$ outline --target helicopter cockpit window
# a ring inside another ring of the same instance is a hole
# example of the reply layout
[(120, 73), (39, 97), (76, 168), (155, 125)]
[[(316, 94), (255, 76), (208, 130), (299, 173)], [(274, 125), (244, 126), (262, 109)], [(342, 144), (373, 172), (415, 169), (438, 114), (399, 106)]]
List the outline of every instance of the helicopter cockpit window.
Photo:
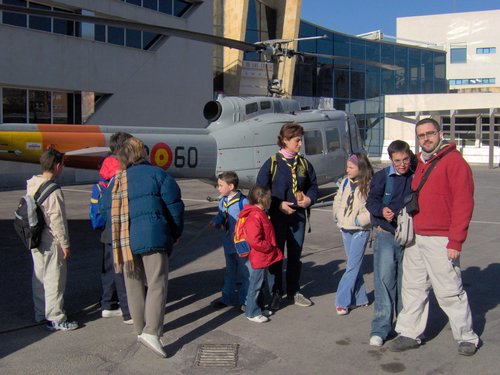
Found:
[(265, 101), (260, 103), (261, 109), (261, 110), (265, 110), (271, 108), (271, 102), (269, 101)]
[(316, 130), (314, 131), (305, 131), (303, 136), (305, 147), (305, 155), (314, 155), (321, 154), (323, 149), (322, 138), (321, 131)]
[(246, 113), (247, 115), (258, 111), (258, 103), (248, 103), (250, 104), (246, 104)]
[(340, 148), (340, 141), (339, 130), (335, 128), (336, 129), (330, 129), (325, 132), (326, 137), (327, 151), (329, 152), (333, 152), (338, 149)]
[(283, 108), (282, 103), (278, 101), (274, 101), (274, 113), (283, 113)]

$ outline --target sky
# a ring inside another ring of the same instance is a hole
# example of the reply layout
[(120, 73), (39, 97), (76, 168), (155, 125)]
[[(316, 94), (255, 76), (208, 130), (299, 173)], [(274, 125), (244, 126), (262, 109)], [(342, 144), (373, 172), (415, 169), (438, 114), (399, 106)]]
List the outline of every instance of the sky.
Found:
[(381, 30), (386, 36), (396, 36), (396, 18), (400, 17), (476, 11), (500, 9), (500, 0), (302, 0), (302, 6), (301, 19), (305, 20), (332, 30), (355, 35), (377, 30)]

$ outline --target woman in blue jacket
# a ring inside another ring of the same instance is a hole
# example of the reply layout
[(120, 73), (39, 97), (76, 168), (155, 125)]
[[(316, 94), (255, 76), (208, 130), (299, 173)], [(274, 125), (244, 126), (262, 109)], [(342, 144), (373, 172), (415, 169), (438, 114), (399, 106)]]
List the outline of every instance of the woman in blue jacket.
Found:
[[(173, 178), (163, 170), (147, 162), (145, 148), (142, 141), (134, 137), (127, 140), (117, 154), (123, 170), (117, 173), (115, 178), (103, 195), (100, 206), (112, 232), (113, 252), (116, 272), (124, 272), (129, 306), (139, 341), (162, 357), (166, 357), (160, 338), (163, 333), (164, 310), (166, 302), (168, 273), (168, 256), (182, 233), (184, 208), (179, 187)], [(144, 285), (148, 285), (147, 292)]]

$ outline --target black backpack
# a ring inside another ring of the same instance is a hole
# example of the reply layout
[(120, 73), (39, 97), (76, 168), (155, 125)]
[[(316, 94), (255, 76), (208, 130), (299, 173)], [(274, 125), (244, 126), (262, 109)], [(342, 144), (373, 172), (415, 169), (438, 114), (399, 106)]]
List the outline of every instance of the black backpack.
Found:
[(52, 192), (60, 188), (59, 185), (52, 181), (45, 181), (39, 188), (33, 197), (29, 195), (24, 195), (20, 200), (17, 208), (14, 213), (14, 227), (16, 232), (25, 246), (28, 250), (39, 247), (40, 242), (43, 229), (45, 225), (45, 220), (41, 205)]

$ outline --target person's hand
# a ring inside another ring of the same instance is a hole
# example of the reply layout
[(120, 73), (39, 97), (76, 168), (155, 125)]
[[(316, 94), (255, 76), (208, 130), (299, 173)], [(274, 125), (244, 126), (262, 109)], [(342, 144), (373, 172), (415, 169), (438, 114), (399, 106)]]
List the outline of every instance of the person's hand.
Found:
[(448, 248), (447, 251), (448, 258), (450, 261), (457, 260), (460, 256), (460, 251)]
[(310, 206), (311, 202), (311, 200), (307, 195), (303, 194), (302, 196), (303, 198), (302, 200), (298, 200), (297, 203), (298, 206), (304, 208), (306, 208)]
[(384, 207), (382, 211), (382, 214), (385, 219), (389, 222), (392, 222), (394, 218), (394, 212), (388, 207)]
[(293, 214), (296, 210), (291, 207), (295, 203), (284, 201), (282, 201), (279, 207), (280, 211), (287, 215), (289, 215)]
[(63, 259), (65, 260), (69, 259), (70, 255), (70, 248), (62, 248), (63, 254)]

